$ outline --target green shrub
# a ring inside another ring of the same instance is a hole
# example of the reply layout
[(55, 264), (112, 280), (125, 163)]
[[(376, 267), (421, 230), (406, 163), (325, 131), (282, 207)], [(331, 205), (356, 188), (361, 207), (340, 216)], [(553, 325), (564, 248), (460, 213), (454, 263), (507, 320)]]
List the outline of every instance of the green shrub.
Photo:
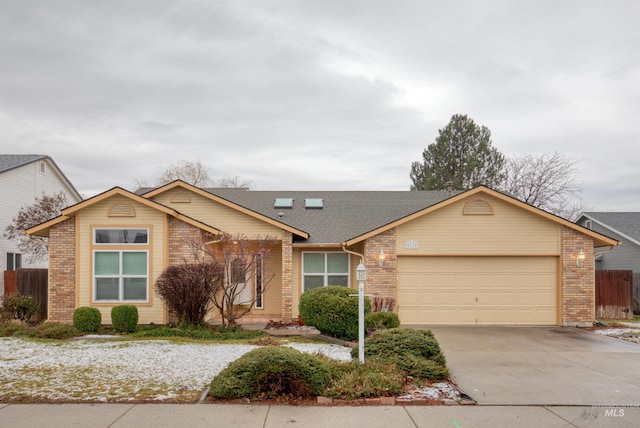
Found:
[[(383, 364), (395, 364), (405, 375), (431, 379), (442, 379), (448, 376), (445, 358), (437, 341), (430, 330), (417, 330), (405, 328), (396, 328), (376, 331), (373, 335), (365, 340), (365, 356), (373, 359)], [(352, 357), (357, 358), (358, 349), (352, 349)]]
[[(355, 290), (341, 286), (328, 286), (313, 289), (301, 294), (299, 305), (300, 317), (304, 324), (316, 327), (321, 333), (345, 340), (355, 340), (358, 336), (358, 298), (350, 295), (355, 294)], [(365, 315), (371, 311), (371, 306), (368, 297), (365, 297)]]
[(31, 296), (23, 295), (16, 293), (10, 294), (2, 297), (2, 303), (0, 306), (0, 317), (3, 321), (14, 320), (19, 320), (25, 322), (29, 322), (35, 315), (38, 311), (38, 307)]
[(403, 393), (403, 382), (404, 378), (401, 372), (397, 369), (395, 365), (386, 365), (374, 360), (369, 360), (363, 365), (357, 361), (353, 361), (346, 363), (336, 363), (332, 365), (332, 382), (324, 394), (328, 397), (349, 400), (361, 398), (397, 395)]
[(315, 356), (304, 353), (288, 347), (262, 347), (251, 351), (229, 365), (213, 379), (210, 389), (210, 396), (219, 399), (248, 398), (262, 397), (267, 398), (282, 398), (286, 397), (295, 398), (321, 395), (330, 381), (330, 372), (323, 360)]
[(45, 322), (34, 329), (29, 335), (33, 337), (52, 339), (66, 339), (68, 338), (83, 335), (80, 331), (72, 325), (55, 322)]
[(97, 332), (101, 324), (101, 315), (100, 311), (96, 308), (88, 307), (79, 307), (74, 311), (73, 318), (73, 326), (78, 330), (85, 333), (90, 333)]
[(136, 331), (138, 320), (138, 310), (136, 306), (132, 305), (120, 305), (112, 308), (111, 313), (112, 326), (115, 331), (119, 333), (131, 333)]
[(398, 328), (400, 325), (400, 321), (398, 315), (394, 312), (373, 312), (365, 315), (365, 328), (370, 329), (385, 329)]

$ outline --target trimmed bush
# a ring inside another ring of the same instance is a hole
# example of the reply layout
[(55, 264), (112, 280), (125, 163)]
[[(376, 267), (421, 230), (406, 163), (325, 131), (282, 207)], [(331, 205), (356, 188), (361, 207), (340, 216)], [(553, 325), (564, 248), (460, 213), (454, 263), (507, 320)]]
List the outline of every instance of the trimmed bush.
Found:
[[(412, 376), (430, 379), (442, 379), (448, 376), (448, 372), (444, 355), (441, 350), (437, 341), (430, 330), (417, 330), (405, 328), (395, 328), (376, 331), (373, 335), (365, 340), (365, 357), (370, 357), (383, 364), (394, 364), (407, 376)], [(358, 349), (353, 348), (352, 357), (357, 358)]]
[[(304, 324), (316, 327), (321, 333), (345, 340), (355, 340), (358, 336), (358, 298), (350, 295), (355, 294), (356, 290), (341, 286), (328, 286), (313, 289), (301, 294), (299, 305), (300, 317)], [(365, 297), (365, 315), (371, 311), (371, 306), (368, 297)]]
[(395, 365), (385, 365), (373, 359), (365, 361), (364, 366), (356, 360), (346, 363), (336, 363), (332, 364), (332, 380), (331, 384), (323, 395), (333, 398), (352, 400), (361, 398), (400, 395), (404, 391), (403, 384), (404, 378), (402, 373), (398, 371)]
[(210, 396), (219, 399), (250, 398), (260, 397), (267, 398), (295, 398), (321, 395), (330, 381), (330, 371), (326, 364), (318, 357), (304, 353), (288, 347), (264, 347), (255, 349), (230, 364), (215, 377), (210, 388)]
[(79, 307), (74, 311), (73, 318), (73, 326), (78, 330), (82, 332), (87, 333), (97, 332), (101, 324), (101, 315), (100, 311), (96, 308), (90, 307)]
[(111, 317), (113, 329), (119, 333), (131, 333), (136, 331), (138, 320), (139, 319), (137, 307), (133, 305), (121, 305), (117, 306), (114, 306), (111, 311)]
[(365, 328), (370, 329), (383, 329), (398, 328), (400, 325), (400, 321), (398, 315), (394, 312), (373, 312), (365, 315)]
[(31, 296), (23, 295), (17, 293), (13, 293), (2, 297), (2, 303), (0, 306), (0, 318), (5, 321), (12, 320), (17, 320), (25, 322), (29, 322), (37, 312), (38, 308)]

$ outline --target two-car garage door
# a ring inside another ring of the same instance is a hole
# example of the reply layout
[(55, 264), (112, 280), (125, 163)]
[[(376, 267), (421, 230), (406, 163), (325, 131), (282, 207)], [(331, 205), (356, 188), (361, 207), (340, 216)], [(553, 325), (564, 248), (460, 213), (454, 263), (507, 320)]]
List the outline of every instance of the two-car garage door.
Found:
[(555, 325), (557, 320), (557, 257), (398, 257), (398, 308), (401, 321), (405, 324), (464, 324)]

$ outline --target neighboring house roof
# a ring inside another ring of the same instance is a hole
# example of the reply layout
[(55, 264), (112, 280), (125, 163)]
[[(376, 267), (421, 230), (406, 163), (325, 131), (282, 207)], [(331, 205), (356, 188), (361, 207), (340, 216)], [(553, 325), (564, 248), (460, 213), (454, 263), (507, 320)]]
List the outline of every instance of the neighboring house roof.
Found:
[(640, 212), (583, 212), (578, 220), (585, 219), (589, 219), (607, 229), (627, 239), (631, 242), (640, 246)]
[(82, 200), (81, 196), (77, 190), (51, 157), (46, 155), (30, 154), (0, 154), (0, 174), (41, 160), (46, 160), (54, 166), (61, 177), (68, 185), (70, 189), (75, 195), (78, 200)]

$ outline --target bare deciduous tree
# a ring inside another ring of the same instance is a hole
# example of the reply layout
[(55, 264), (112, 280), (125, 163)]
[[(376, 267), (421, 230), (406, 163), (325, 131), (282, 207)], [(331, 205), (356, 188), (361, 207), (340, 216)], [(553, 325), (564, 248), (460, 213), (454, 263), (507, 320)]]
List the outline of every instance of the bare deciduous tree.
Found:
[(27, 255), (27, 259), (30, 264), (47, 258), (48, 252), (48, 238), (36, 236), (28, 236), (23, 234), (23, 231), (57, 217), (68, 204), (67, 198), (65, 192), (59, 192), (52, 195), (45, 195), (44, 192), (40, 198), (36, 198), (34, 204), (29, 206), (25, 206), (20, 209), (10, 225), (6, 227), (4, 234), (6, 238), (17, 242), (19, 250)]
[(566, 157), (558, 152), (544, 154), (540, 156), (526, 155), (507, 159), (505, 167), (505, 178), (499, 189), (524, 202), (567, 219), (574, 219), (578, 214), (586, 209), (586, 205), (580, 196), (582, 191), (581, 184), (577, 179), (576, 161)]
[(224, 327), (235, 325), (238, 320), (250, 312), (256, 305), (260, 306), (263, 302), (264, 295), (270, 286), (275, 274), (268, 261), (270, 257), (270, 250), (278, 241), (268, 236), (264, 237), (249, 238), (243, 235), (232, 235), (228, 234), (214, 235), (202, 233), (186, 238), (185, 242), (191, 247), (195, 257), (203, 263), (212, 263), (220, 267), (222, 274), (218, 292), (212, 296), (212, 303), (219, 313)]
[(194, 186), (199, 187), (207, 187), (212, 185), (213, 181), (210, 177), (209, 170), (199, 161), (180, 161), (180, 162), (165, 169), (162, 172), (156, 181), (156, 186), (160, 186), (177, 180), (181, 180)]

